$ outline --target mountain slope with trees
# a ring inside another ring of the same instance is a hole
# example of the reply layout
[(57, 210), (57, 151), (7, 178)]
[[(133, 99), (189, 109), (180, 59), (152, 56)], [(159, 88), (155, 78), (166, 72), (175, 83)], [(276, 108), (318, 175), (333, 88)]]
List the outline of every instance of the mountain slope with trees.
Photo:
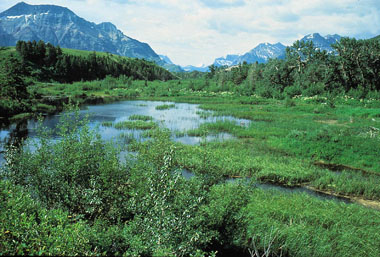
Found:
[(154, 63), (146, 60), (123, 57), (106, 53), (99, 53), (86, 51), (67, 49), (62, 49), (58, 46), (56, 47), (49, 43), (31, 41), (33, 42), (18, 41), (16, 47), (1, 47), (0, 52), (1, 61), (0, 84), (1, 97), (0, 100), (0, 117), (10, 117), (16, 114), (27, 112), (36, 112), (35, 105), (39, 103), (38, 96), (32, 94), (28, 91), (28, 87), (36, 82), (50, 82), (54, 81), (62, 83), (71, 83), (77, 81), (86, 81), (101, 80), (107, 77), (122, 77), (128, 80), (143, 80), (147, 81), (160, 80), (165, 81), (176, 78), (170, 72)]

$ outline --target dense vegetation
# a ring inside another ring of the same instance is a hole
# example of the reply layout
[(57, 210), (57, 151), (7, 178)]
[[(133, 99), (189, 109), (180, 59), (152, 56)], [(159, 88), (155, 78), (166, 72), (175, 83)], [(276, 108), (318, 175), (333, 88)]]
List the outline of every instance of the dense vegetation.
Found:
[[(73, 99), (99, 97), (159, 100), (199, 103), (201, 109), (198, 114), (200, 118), (227, 116), (250, 120), (240, 123), (222, 120), (204, 123), (195, 129), (175, 132), (176, 136), (188, 135), (205, 137), (212, 134), (229, 133), (234, 138), (221, 142), (204, 140), (198, 145), (186, 145), (172, 142), (173, 133), (161, 128), (151, 115), (131, 115), (128, 121), (101, 123), (102, 127), (113, 127), (121, 130), (134, 129), (144, 130), (147, 141), (127, 140), (127, 144), (119, 146), (101, 140), (97, 130), (91, 130), (86, 119), (82, 121), (76, 113), (66, 113), (54, 132), (39, 127), (37, 140), (27, 140), (21, 148), (9, 141), (6, 152), (6, 162), (0, 170), (0, 206), (2, 210), (0, 217), (0, 255), (113, 255), (138, 256), (377, 256), (379, 252), (380, 220), (379, 211), (354, 203), (349, 204), (334, 200), (323, 200), (305, 193), (289, 193), (290, 188), (316, 190), (374, 207), (380, 208), (380, 163), (379, 42), (343, 38), (334, 48), (337, 54), (316, 51), (310, 43), (298, 42), (288, 49), (285, 60), (272, 60), (265, 64), (243, 64), (229, 69), (210, 67), (210, 72), (185, 74), (181, 80), (159, 81), (136, 80), (127, 76), (107, 76), (100, 80), (59, 83), (60, 79), (48, 83), (41, 74), (56, 75), (46, 67), (47, 51), (43, 60), (29, 57), (27, 66), (20, 54), (14, 53), (3, 60), (8, 63), (1, 80), (2, 103), (22, 107), (35, 97), (42, 96)], [(126, 156), (126, 161), (120, 161), (120, 146), (139, 154)], [(156, 110), (164, 112), (177, 105), (167, 103), (157, 106)], [(197, 175), (187, 180), (180, 173), (185, 169)], [(264, 185), (281, 185), (281, 190), (260, 187)], [(116, 57), (105, 54), (97, 54), (106, 61)], [(82, 56), (83, 52), (70, 50), (73, 56)], [(225, 181), (232, 177), (241, 177), (241, 180)], [(86, 53), (82, 60), (89, 60), (90, 53)], [(42, 80), (31, 83), (30, 78)]]
[[(0, 204), (2, 209), (1, 216), (1, 254), (115, 255), (138, 256), (202, 256), (206, 254), (247, 255), (270, 253), (274, 256), (375, 256), (380, 251), (377, 241), (380, 223), (378, 211), (356, 205), (316, 199), (305, 194), (289, 194), (274, 190), (264, 190), (246, 182), (222, 183), (224, 172), (230, 168), (237, 172), (254, 172), (248, 165), (253, 165), (262, 177), (263, 172), (297, 178), (299, 172), (322, 172), (298, 163), (296, 159), (290, 157), (288, 161), (275, 154), (271, 156), (259, 154), (250, 157), (251, 147), (260, 152), (259, 145), (241, 142), (210, 143), (203, 146), (187, 147), (171, 142), (168, 131), (157, 129), (150, 132), (152, 139), (135, 145), (139, 153), (136, 157), (129, 156), (126, 162), (120, 162), (119, 151), (112, 144), (102, 141), (95, 131), (89, 129), (85, 120), (80, 120), (78, 116), (66, 115), (55, 132), (61, 139), (50, 141), (51, 132), (40, 127), (38, 141), (29, 141), (24, 148), (10, 147), (7, 153), (7, 162), (2, 171)], [(185, 166), (196, 172), (197, 176), (188, 180), (180, 175), (180, 169)]]
[(191, 156), (182, 154), (182, 146), (170, 142), (168, 132), (156, 129), (151, 133), (152, 139), (138, 146), (139, 154), (136, 158), (129, 157), (126, 163), (119, 161), (118, 152), (111, 144), (105, 143), (77, 117), (67, 116), (56, 130), (61, 139), (54, 141), (49, 140), (49, 132), (41, 128), (39, 140), (24, 148), (10, 148), (7, 153), (7, 164), (3, 170), (1, 206), (4, 211), (1, 216), (2, 254), (49, 254), (70, 255), (123, 254), (128, 256), (145, 255), (166, 256), (201, 255), (214, 252), (229, 254), (249, 255), (249, 251), (262, 254), (268, 249), (274, 254), (289, 256), (347, 256), (374, 255), (380, 250), (375, 242), (379, 232), (380, 221), (377, 211), (354, 205), (348, 205), (332, 201), (322, 201), (303, 194), (287, 195), (276, 191), (264, 191), (249, 184), (240, 183), (220, 184), (222, 174), (215, 169), (219, 162), (207, 148), (199, 150), (203, 160), (196, 170), (198, 176), (189, 180), (181, 177), (178, 168), (182, 166), (184, 157), (197, 158), (196, 154)]
[(173, 75), (166, 70), (150, 62), (140, 59), (125, 58), (109, 54), (105, 54), (97, 55), (95, 51), (84, 55), (78, 55), (63, 52), (59, 46), (55, 47), (49, 43), (45, 44), (42, 40), (38, 42), (34, 41), (30, 42), (18, 41), (15, 49), (18, 51), (22, 58), (25, 69), (32, 68), (31, 65), (35, 65), (32, 72), (26, 75), (36, 76), (40, 80), (53, 80), (61, 82), (71, 82), (83, 80), (87, 81), (90, 80), (104, 79), (107, 75), (115, 77), (124, 76), (131, 77), (132, 79), (147, 80), (165, 80), (173, 79)]
[(242, 64), (227, 71), (225, 67), (218, 68), (213, 66), (210, 69), (209, 77), (214, 78), (217, 82), (222, 91), (231, 90), (232, 87), (236, 87), (242, 95), (250, 95), (255, 94), (265, 97), (273, 97), (277, 98), (292, 97), (297, 95), (310, 96), (325, 94), (330, 94), (334, 95), (338, 94), (347, 93), (359, 98), (364, 98), (373, 94), (379, 98), (380, 82), (380, 42), (376, 40), (359, 40), (348, 38), (342, 38), (340, 41), (332, 45), (334, 52), (330, 53), (318, 50), (314, 47), (312, 42), (297, 41), (291, 46), (286, 49), (286, 55), (285, 59), (273, 59), (265, 64)]
[[(171, 73), (155, 64), (146, 60), (127, 58), (109, 54), (65, 49), (62, 50), (59, 46), (56, 47), (48, 43), (32, 41), (33, 42), (18, 41), (16, 47), (16, 51), (12, 48), (0, 48), (1, 63), (0, 86), (1, 93), (0, 106), (0, 117), (10, 117), (16, 114), (32, 112), (54, 112), (57, 106), (62, 108), (62, 101), (55, 102), (51, 103), (45, 99), (41, 100), (41, 95), (35, 94), (28, 89), (29, 86), (42, 81), (52, 81), (70, 83), (77, 81), (84, 81), (101, 80), (107, 77), (120, 77), (125, 80), (161, 80), (165, 81), (175, 78)], [(82, 99), (87, 97), (84, 95)]]

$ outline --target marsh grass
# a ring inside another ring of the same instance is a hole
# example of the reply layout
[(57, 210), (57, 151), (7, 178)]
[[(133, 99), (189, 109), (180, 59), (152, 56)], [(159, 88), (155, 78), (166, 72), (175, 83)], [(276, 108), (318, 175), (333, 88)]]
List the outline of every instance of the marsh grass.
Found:
[(184, 131), (177, 130), (173, 131), (175, 137), (180, 138), (181, 137), (185, 137), (187, 135), (185, 131)]
[(105, 121), (101, 123), (102, 126), (107, 127), (113, 127), (114, 123), (110, 121)]
[(196, 114), (202, 119), (206, 119), (210, 117), (213, 117), (214, 116), (212, 112), (206, 111), (196, 111)]
[(149, 121), (153, 120), (153, 117), (151, 116), (145, 115), (141, 115), (135, 114), (130, 116), (129, 115), (129, 120), (138, 120), (145, 121)]
[(370, 175), (364, 176), (358, 172), (352, 171), (344, 171), (336, 173), (330, 172), (326, 172), (324, 175), (317, 178), (312, 182), (312, 185), (319, 189), (329, 191), (335, 192), (343, 195), (356, 196), (360, 196), (369, 199), (376, 200), (380, 200), (380, 177), (376, 175)]
[(164, 105), (159, 105), (154, 108), (157, 110), (165, 110), (175, 108), (175, 104), (162, 104)]
[(117, 137), (122, 140), (123, 140), (124, 144), (130, 144), (136, 141), (136, 139), (133, 134), (129, 133), (122, 133), (117, 136)]
[(240, 127), (235, 123), (237, 122), (226, 120), (218, 120), (215, 122), (210, 122), (201, 124), (198, 128), (189, 130), (185, 133), (190, 136), (202, 136), (210, 134), (215, 134), (222, 133), (222, 132), (234, 134), (236, 129), (237, 131)]
[[(380, 233), (377, 229), (380, 225), (377, 211), (361, 207), (354, 204), (348, 205), (334, 201), (320, 200), (305, 194), (294, 194), (288, 195), (275, 191), (265, 191), (261, 189), (256, 190), (247, 206), (243, 208), (241, 217), (249, 225), (245, 235), (250, 238), (261, 238), (273, 229), (278, 232), (277, 240), (273, 243), (272, 248), (277, 253), (281, 251), (284, 256), (350, 256), (355, 255), (376, 256), (380, 248), (375, 242)], [(263, 241), (258, 240), (257, 244), (259, 249), (264, 250)], [(354, 247), (355, 241), (359, 238), (363, 238), (363, 241)], [(345, 215), (350, 212), (352, 215)]]
[(151, 121), (147, 122), (145, 121), (137, 120), (135, 121), (124, 121), (116, 123), (113, 127), (120, 130), (125, 129), (134, 129), (147, 130), (152, 129), (157, 127), (157, 125), (156, 123)]

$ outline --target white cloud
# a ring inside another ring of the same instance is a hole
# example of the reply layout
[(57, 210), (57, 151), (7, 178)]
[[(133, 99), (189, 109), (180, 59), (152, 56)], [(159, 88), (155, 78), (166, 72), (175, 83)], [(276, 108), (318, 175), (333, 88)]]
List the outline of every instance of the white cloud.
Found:
[[(55, 4), (67, 7), (83, 18), (98, 23), (109, 20), (127, 35), (140, 41), (149, 43), (157, 53), (167, 55), (171, 58), (173, 62), (181, 65), (205, 63), (210, 65), (215, 58), (231, 53), (242, 53), (248, 51), (261, 42), (265, 42), (290, 44), (308, 33), (318, 32), (322, 34), (338, 34), (345, 36), (368, 38), (380, 34), (380, 11), (378, 0), (217, 0), (213, 1), (205, 0), (96, 0), (25, 0), (31, 4)], [(19, 2), (12, 0), (2, 0), (0, 4), (0, 10), (5, 10)]]

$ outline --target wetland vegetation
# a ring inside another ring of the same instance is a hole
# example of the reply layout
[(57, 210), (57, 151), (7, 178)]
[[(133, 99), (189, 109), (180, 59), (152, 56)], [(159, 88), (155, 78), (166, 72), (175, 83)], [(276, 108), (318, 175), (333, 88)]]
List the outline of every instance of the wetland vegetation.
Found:
[[(265, 64), (243, 64), (231, 69), (211, 67), (207, 74), (196, 73), (180, 79), (173, 76), (169, 81), (144, 79), (108, 74), (95, 80), (84, 80), (66, 84), (29, 75), (14, 83), (25, 83), (25, 95), (10, 94), (1, 100), (3, 110), (11, 97), (21, 107), (33, 102), (48, 114), (55, 104), (32, 99), (55, 98), (80, 103), (90, 99), (130, 100), (96, 105), (47, 117), (42, 121), (19, 119), (19, 125), (5, 125), (0, 134), (5, 158), (1, 168), (0, 204), (2, 209), (0, 220), (0, 253), (6, 255), (114, 255), (137, 256), (326, 256), (377, 256), (380, 251), (378, 240), (380, 233), (380, 120), (379, 71), (372, 56), (364, 56), (362, 65), (356, 66), (356, 57), (380, 51), (379, 42), (344, 39), (335, 47), (339, 54), (335, 56), (314, 50), (309, 44), (297, 42), (288, 49), (285, 60), (272, 60)], [(21, 58), (14, 49), (1, 49), (3, 55), (13, 50), (14, 58)], [(47, 64), (32, 64), (44, 68)], [(110, 61), (114, 57), (103, 57)]]

